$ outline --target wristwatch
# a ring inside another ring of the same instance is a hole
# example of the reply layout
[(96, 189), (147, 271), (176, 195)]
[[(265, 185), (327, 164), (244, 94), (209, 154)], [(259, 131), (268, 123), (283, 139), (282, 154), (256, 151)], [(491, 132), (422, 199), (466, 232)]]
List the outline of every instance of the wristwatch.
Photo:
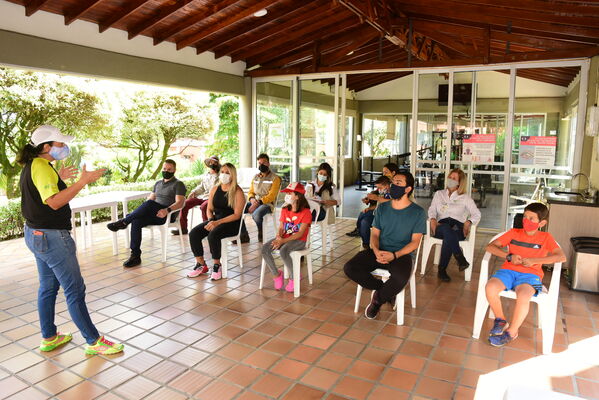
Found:
[(512, 260), (512, 258), (513, 254), (509, 253), (508, 254), (506, 257), (506, 261), (511, 262)]

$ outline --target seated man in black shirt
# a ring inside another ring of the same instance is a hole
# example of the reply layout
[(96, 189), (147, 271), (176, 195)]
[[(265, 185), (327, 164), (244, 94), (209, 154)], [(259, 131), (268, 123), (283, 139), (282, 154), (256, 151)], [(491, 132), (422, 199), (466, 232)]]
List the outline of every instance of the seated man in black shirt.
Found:
[(130, 258), (123, 263), (123, 267), (133, 267), (141, 264), (141, 252), (142, 228), (149, 225), (161, 225), (166, 223), (166, 217), (171, 211), (181, 209), (185, 201), (186, 188), (183, 182), (177, 180), (174, 176), (176, 169), (176, 163), (172, 160), (168, 159), (164, 161), (162, 173), (163, 179), (155, 183), (153, 190), (146, 201), (123, 219), (107, 225), (108, 229), (115, 231), (126, 228), (131, 223), (131, 238), (130, 245), (131, 253)]

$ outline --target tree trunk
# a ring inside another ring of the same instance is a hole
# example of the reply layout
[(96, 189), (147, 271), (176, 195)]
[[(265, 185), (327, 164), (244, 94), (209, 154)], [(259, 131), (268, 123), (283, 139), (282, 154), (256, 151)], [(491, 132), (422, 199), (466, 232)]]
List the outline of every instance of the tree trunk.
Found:
[(19, 183), (17, 177), (19, 169), (14, 167), (3, 171), (6, 178), (6, 183), (7, 181), (6, 190), (7, 198), (10, 199), (19, 197), (21, 195)]
[(167, 159), (168, 155), (168, 151), (172, 143), (164, 143), (161, 154), (161, 159), (160, 157), (159, 162), (151, 177), (153, 179), (155, 179), (162, 170), (163, 164), (166, 159)]

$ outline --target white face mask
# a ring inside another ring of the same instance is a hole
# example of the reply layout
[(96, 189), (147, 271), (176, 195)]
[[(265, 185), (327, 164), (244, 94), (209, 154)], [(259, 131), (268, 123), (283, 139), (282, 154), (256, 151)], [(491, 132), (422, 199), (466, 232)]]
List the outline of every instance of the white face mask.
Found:
[(291, 204), (289, 205), (293, 204), (293, 198), (291, 194), (286, 194), (284, 200), (286, 204)]
[(449, 178), (448, 177), (446, 184), (449, 189), (453, 189), (459, 186), (459, 182), (456, 180)]
[(327, 179), (327, 175), (318, 174), (318, 180), (321, 182), (325, 182)]
[(222, 173), (219, 175), (219, 179), (222, 184), (228, 184), (231, 182), (231, 178), (230, 174), (226, 173)]

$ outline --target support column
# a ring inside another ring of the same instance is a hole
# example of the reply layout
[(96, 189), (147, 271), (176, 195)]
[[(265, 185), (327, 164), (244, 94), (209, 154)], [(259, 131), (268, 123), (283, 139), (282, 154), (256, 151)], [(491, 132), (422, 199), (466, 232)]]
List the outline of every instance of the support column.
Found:
[(245, 95), (239, 96), (239, 167), (253, 167), (253, 161), (252, 152), (255, 146), (252, 142), (252, 85), (251, 78), (248, 77), (244, 78)]

